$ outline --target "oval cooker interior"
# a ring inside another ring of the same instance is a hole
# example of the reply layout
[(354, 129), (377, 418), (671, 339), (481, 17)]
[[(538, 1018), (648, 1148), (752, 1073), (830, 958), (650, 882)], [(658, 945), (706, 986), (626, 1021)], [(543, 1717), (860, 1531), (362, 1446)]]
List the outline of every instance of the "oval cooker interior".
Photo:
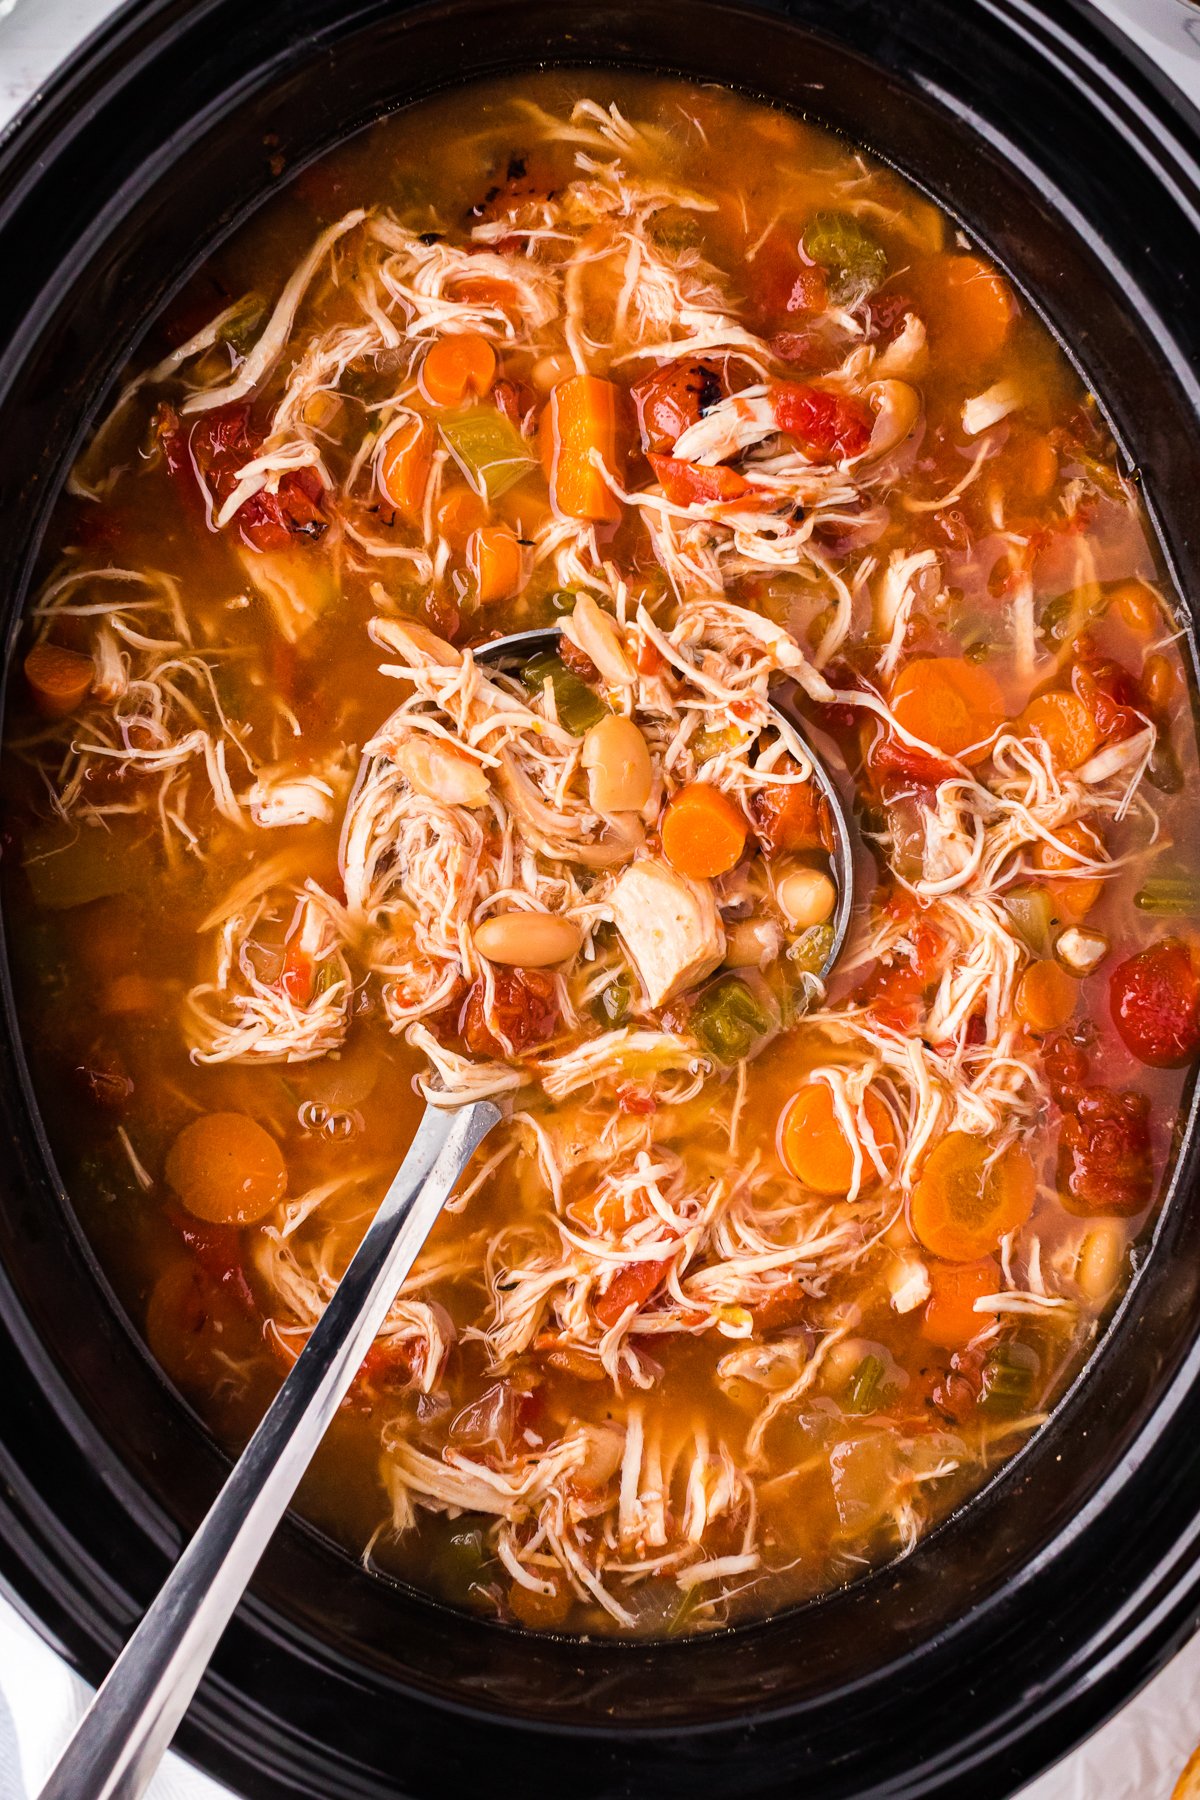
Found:
[[(145, 321), (218, 238), (271, 191), (273, 156), (292, 168), (387, 109), (467, 77), (547, 62), (624, 64), (720, 80), (810, 113), (900, 167), (976, 234), (1065, 339), (1139, 469), (1182, 594), (1200, 594), (1197, 201), (1194, 120), (1072, 0), (847, 0), (739, 7), (700, 1), (404, 5), (395, 0), (303, 0), (257, 8), (235, 0), (153, 0), (126, 10), (80, 56), (0, 156), (0, 563), (11, 647), (47, 508), (86, 424)], [(712, 1638), (679, 1643), (553, 1642), (468, 1619), (371, 1577), (299, 1521), (280, 1532), (180, 1734), (183, 1749), (248, 1793), (266, 1796), (476, 1795), (496, 1781), (565, 1782), (573, 1795), (921, 1795), (1003, 1795), (1112, 1709), (1176, 1644), (1194, 1619), (1200, 1455), (1200, 1212), (1190, 1131), (1170, 1201), (1117, 1319), (1048, 1430), (906, 1560), (806, 1609)], [(14, 1037), (10, 995), (0, 1071), (7, 1153), (0, 1167), (0, 1571), (61, 1652), (97, 1680), (221, 1481), (226, 1462), (146, 1358), (77, 1233), (39, 1127)]]

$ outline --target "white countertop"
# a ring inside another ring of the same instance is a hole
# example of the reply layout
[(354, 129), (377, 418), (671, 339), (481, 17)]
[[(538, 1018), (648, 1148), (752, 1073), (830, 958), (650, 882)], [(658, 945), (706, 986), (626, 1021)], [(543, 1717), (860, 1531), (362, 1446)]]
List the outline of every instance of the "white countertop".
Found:
[[(1021, 1791), (1020, 1800), (1170, 1800), (1175, 1779), (1200, 1737), (1200, 1636), (1120, 1714), (1052, 1770)], [(88, 1700), (88, 1689), (0, 1598), (0, 1800), (32, 1800)], [(113, 0), (0, 0), (0, 127), (33, 93), (58, 62), (115, 8)], [(1132, 22), (1142, 12), (1142, 0), (1093, 0), (1100, 10), (1129, 28), (1131, 34), (1200, 103), (1200, 11), (1187, 0), (1162, 0), (1162, 25), (1153, 35)], [(150, 1790), (151, 1800), (232, 1800), (227, 1791), (172, 1754)]]

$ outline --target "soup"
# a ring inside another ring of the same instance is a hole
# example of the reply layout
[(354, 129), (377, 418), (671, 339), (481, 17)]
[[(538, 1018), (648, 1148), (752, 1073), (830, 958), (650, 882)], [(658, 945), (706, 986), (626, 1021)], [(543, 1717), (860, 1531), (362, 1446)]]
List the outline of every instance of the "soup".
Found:
[[(59, 510), (9, 712), (7, 902), (33, 1076), (63, 1171), (100, 1258), (164, 1372), (232, 1449), (242, 1443), (313, 1329), (409, 1141), (421, 1108), (492, 1094), (505, 1107), (394, 1305), (302, 1490), (303, 1508), (371, 1566), (511, 1625), (652, 1635), (707, 1630), (818, 1594), (907, 1549), (1029, 1439), (1086, 1356), (1168, 1174), (1183, 1087), (1198, 1045), (1197, 876), (1184, 794), (1198, 773), (1187, 676), (1135, 487), (1073, 370), (1001, 274), (897, 175), (813, 126), (711, 87), (590, 72), (511, 80), (412, 108), (294, 178), (183, 290), (78, 461)], [(839, 863), (823, 768), (856, 814), (852, 929), (838, 954)], [(498, 663), (488, 641), (534, 627), (559, 634)]]

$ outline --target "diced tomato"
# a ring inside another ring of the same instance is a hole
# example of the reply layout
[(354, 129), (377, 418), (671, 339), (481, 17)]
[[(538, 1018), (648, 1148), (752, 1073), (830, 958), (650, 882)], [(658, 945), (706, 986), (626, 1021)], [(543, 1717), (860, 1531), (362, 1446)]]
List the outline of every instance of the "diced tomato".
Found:
[(583, 680), (589, 682), (596, 682), (599, 678), (599, 671), (591, 657), (564, 634), (559, 639), (558, 654), (564, 665)]
[(768, 1296), (754, 1304), (750, 1308), (756, 1332), (767, 1333), (782, 1330), (805, 1323), (812, 1306), (811, 1299), (796, 1277), (789, 1277), (787, 1281), (773, 1289)]
[(685, 506), (718, 502), (725, 503), (742, 499), (754, 493), (753, 486), (735, 471), (722, 465), (709, 467), (651, 453), (648, 459), (668, 501), (676, 505)]
[(871, 769), (878, 775), (890, 775), (902, 777), (922, 787), (936, 787), (944, 781), (959, 778), (959, 772), (949, 763), (906, 744), (892, 736), (880, 734), (871, 748), (868, 757)]
[(669, 363), (637, 381), (631, 391), (644, 448), (649, 453), (668, 454), (683, 431), (700, 420), (706, 411), (722, 398), (723, 388), (719, 370), (706, 362), (688, 359)]
[(533, 391), (526, 383), (502, 379), (495, 382), (491, 390), (491, 399), (499, 411), (507, 417), (518, 430), (522, 430), (525, 422), (536, 403)]
[(245, 1271), (241, 1230), (236, 1227), (199, 1221), (172, 1199), (165, 1207), (165, 1215), (205, 1274), (247, 1313), (254, 1314), (258, 1310)]
[(1102, 742), (1117, 742), (1134, 735), (1146, 722), (1141, 715), (1150, 711), (1134, 677), (1118, 663), (1109, 660), (1077, 662), (1071, 672), (1071, 687), (1091, 712)]
[(509, 160), (503, 180), (493, 185), (471, 209), (468, 216), (474, 220), (491, 221), (515, 217), (527, 209), (538, 206), (552, 197), (554, 191), (548, 164), (540, 168), (532, 157), (515, 153)]
[(653, 676), (659, 673), (665, 665), (665, 659), (655, 643), (649, 639), (644, 639), (639, 649), (637, 660), (637, 668), (640, 675)]
[(415, 1337), (401, 1340), (386, 1339), (372, 1343), (359, 1369), (354, 1386), (360, 1393), (409, 1387), (420, 1378), (426, 1345), (424, 1339)]
[[(266, 434), (255, 425), (250, 404), (237, 403), (205, 413), (190, 426), (167, 408), (160, 417), (159, 429), (168, 469), (195, 494), (207, 489), (215, 515), (237, 487), (238, 471), (260, 454)], [(323, 487), (315, 469), (287, 470), (274, 492), (260, 491), (241, 505), (233, 518), (244, 541), (252, 548), (264, 552), (282, 549), (300, 539), (315, 540), (324, 534), (328, 524), (322, 505)]]
[(1131, 1215), (1142, 1211), (1152, 1197), (1154, 1177), (1147, 1096), (1137, 1091), (1115, 1091), (1098, 1087), (1086, 1089), (1073, 1096), (1071, 1110), (1064, 1115), (1059, 1144), (1059, 1185), (1065, 1207), (1073, 1213)]
[[(481, 978), (470, 988), (460, 1020), (460, 1031), (472, 1054), (496, 1057), (522, 1053), (552, 1037), (559, 1020), (558, 990), (554, 977), (546, 971), (495, 965), (492, 971), (495, 997), (491, 1021), (485, 1009), (484, 984)], [(507, 1039), (511, 1049), (502, 1042), (497, 1031)]]
[(651, 1092), (627, 1083), (617, 1089), (617, 1103), (619, 1111), (629, 1116), (650, 1116), (658, 1110), (658, 1101)]
[(288, 946), (285, 956), (280, 984), (284, 992), (297, 1006), (306, 1007), (312, 999), (315, 978), (315, 964), (313, 958), (297, 942)]
[(1200, 984), (1187, 945), (1180, 939), (1165, 939), (1121, 963), (1110, 976), (1110, 1001), (1113, 1018), (1122, 1039), (1132, 1053), (1149, 1066), (1173, 1068), (1185, 1065), (1200, 1048)]
[(812, 461), (839, 462), (861, 454), (869, 446), (873, 425), (870, 409), (857, 398), (798, 382), (783, 382), (775, 385), (773, 395), (775, 419), (781, 431), (792, 437)]
[(752, 793), (747, 807), (755, 833), (763, 847), (771, 855), (831, 847), (831, 836), (826, 804), (813, 782), (771, 784)]
[(658, 1261), (641, 1261), (629, 1263), (618, 1268), (604, 1293), (598, 1296), (594, 1304), (595, 1316), (606, 1329), (612, 1327), (631, 1305), (641, 1306), (653, 1294), (672, 1266), (673, 1257)]
[(965, 1424), (974, 1412), (978, 1404), (983, 1384), (983, 1371), (986, 1352), (977, 1347), (958, 1351), (951, 1357), (949, 1366), (934, 1383), (931, 1396), (933, 1407), (954, 1423)]
[(924, 997), (929, 981), (922, 971), (905, 962), (878, 968), (868, 979), (865, 989), (865, 1002), (873, 1018), (893, 1030), (904, 1032), (911, 1030), (918, 1022)]
[(1051, 1093), (1057, 1104), (1065, 1109), (1072, 1107), (1087, 1085), (1089, 1073), (1089, 1060), (1081, 1043), (1075, 1038), (1065, 1033), (1046, 1041), (1043, 1047), (1043, 1063)]
[(779, 332), (770, 339), (770, 348), (773, 356), (780, 362), (789, 366), (815, 372), (830, 362), (830, 340), (817, 329), (808, 328), (800, 330)]

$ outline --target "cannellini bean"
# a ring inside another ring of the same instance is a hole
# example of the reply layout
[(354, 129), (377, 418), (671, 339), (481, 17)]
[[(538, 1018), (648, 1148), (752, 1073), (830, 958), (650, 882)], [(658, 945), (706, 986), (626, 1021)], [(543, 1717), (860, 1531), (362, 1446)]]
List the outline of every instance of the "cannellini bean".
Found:
[(599, 813), (639, 812), (649, 798), (652, 782), (651, 758), (644, 736), (632, 719), (622, 715), (611, 714), (587, 730), (582, 747), (582, 765), (587, 772), (590, 804)]
[(910, 435), (920, 418), (921, 400), (919, 392), (907, 383), (896, 379), (888, 379), (870, 383), (866, 390), (866, 397), (876, 416), (866, 456), (878, 457), (894, 449)]
[(616, 687), (632, 687), (636, 678), (634, 668), (626, 652), (616, 621), (588, 594), (579, 594), (571, 613), (563, 620), (562, 633), (594, 663), (602, 678)]
[(558, 385), (576, 373), (575, 366), (570, 355), (565, 353), (542, 356), (532, 365), (531, 376), (532, 383), (539, 391), (548, 394)]
[(476, 761), (435, 738), (413, 735), (400, 743), (393, 752), (393, 759), (413, 787), (424, 796), (451, 805), (478, 808), (487, 805), (491, 792), (487, 775)]
[(725, 965), (732, 967), (753, 967), (764, 968), (778, 957), (783, 943), (782, 933), (774, 921), (762, 918), (748, 918), (725, 924), (726, 942)]
[(474, 931), (475, 946), (480, 955), (493, 962), (528, 968), (550, 967), (566, 961), (578, 952), (582, 939), (578, 927), (568, 919), (547, 913), (523, 910), (497, 914), (482, 922)]
[(1082, 976), (1092, 973), (1104, 960), (1110, 947), (1107, 939), (1100, 933), (1071, 926), (1059, 934), (1055, 944), (1055, 953), (1058, 959), (1071, 973)]
[(775, 897), (780, 908), (793, 928), (802, 929), (825, 922), (833, 913), (837, 897), (836, 887), (828, 875), (816, 869), (797, 868), (784, 875), (776, 884)]
[(1123, 1233), (1113, 1225), (1098, 1225), (1088, 1232), (1082, 1244), (1076, 1279), (1081, 1290), (1090, 1299), (1096, 1302), (1104, 1300), (1117, 1286), (1125, 1253), (1125, 1241)]

